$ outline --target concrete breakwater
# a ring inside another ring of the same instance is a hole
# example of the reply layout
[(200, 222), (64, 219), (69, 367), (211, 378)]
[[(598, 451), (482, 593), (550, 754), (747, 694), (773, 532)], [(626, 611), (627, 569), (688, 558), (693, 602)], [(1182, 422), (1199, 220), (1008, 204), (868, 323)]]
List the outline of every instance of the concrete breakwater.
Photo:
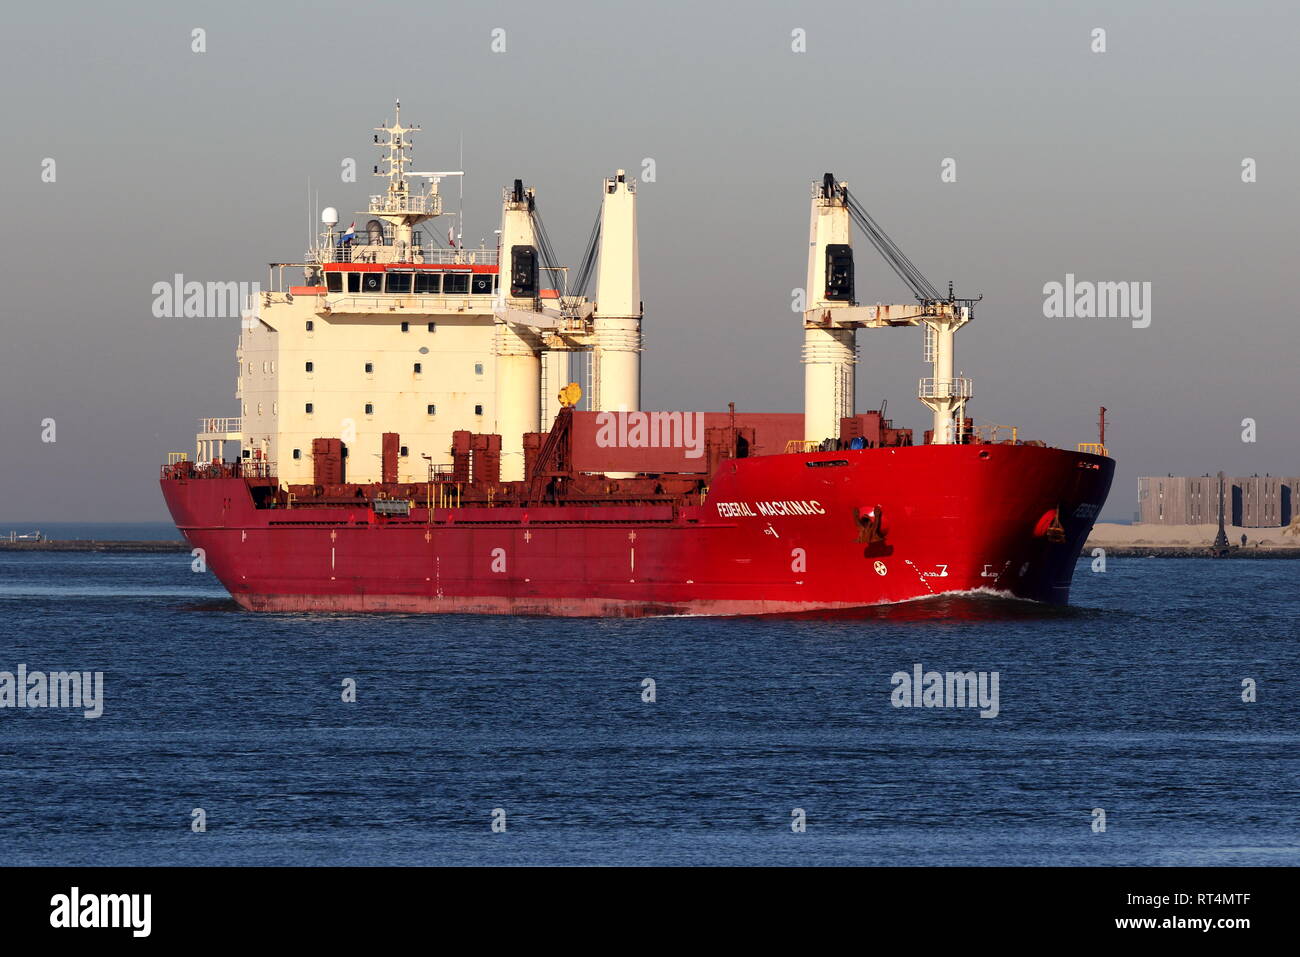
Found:
[(183, 541), (134, 541), (53, 540), (31, 541), (8, 541), (0, 540), (0, 551), (35, 552), (76, 552), (131, 553), (140, 554), (189, 552), (192, 546)]
[(1201, 558), (1256, 559), (1300, 559), (1300, 547), (1248, 547), (1232, 546), (1224, 556), (1213, 556), (1208, 546), (1130, 545), (1115, 545), (1091, 541), (1084, 547), (1083, 558), (1089, 558), (1093, 548), (1103, 548), (1107, 557)]

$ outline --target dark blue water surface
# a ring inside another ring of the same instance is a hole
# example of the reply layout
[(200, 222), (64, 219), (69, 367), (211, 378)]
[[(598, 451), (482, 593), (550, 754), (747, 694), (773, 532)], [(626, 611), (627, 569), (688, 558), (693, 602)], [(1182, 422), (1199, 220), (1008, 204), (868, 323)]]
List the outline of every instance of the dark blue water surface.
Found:
[[(1300, 861), (1298, 562), (1113, 559), (1101, 575), (1080, 561), (1073, 609), (1055, 609), (996, 599), (936, 599), (879, 609), (854, 619), (707, 619), (597, 620), (392, 616), (255, 615), (238, 610), (210, 575), (191, 573), (189, 555), (0, 554), (0, 670), (103, 670), (106, 704), (98, 720), (67, 710), (0, 710), (0, 864), (744, 863), (981, 864), (1295, 864)], [(982, 719), (975, 709), (894, 708), (890, 676), (919, 662), (928, 670), (998, 671), (1001, 714)], [(1242, 703), (1242, 678), (1258, 682), (1258, 702)], [(193, 808), (206, 810), (207, 833), (190, 830)], [(790, 829), (794, 807), (807, 812), (807, 833)], [(356, 679), (357, 702), (341, 701), (343, 679)], [(506, 811), (506, 832), (490, 830), (494, 807)], [(658, 683), (656, 703), (641, 700), (646, 677)], [(1106, 810), (1106, 832), (1092, 831), (1094, 807)]]

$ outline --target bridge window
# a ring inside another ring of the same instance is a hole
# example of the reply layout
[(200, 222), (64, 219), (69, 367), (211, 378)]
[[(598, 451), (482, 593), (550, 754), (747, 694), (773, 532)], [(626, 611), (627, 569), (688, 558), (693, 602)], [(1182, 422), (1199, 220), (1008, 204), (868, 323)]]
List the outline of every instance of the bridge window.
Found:
[(361, 292), (361, 273), (351, 272), (347, 274), (347, 291), (351, 293)]
[(490, 295), (493, 291), (493, 285), (494, 276), (489, 273), (476, 273), (472, 275), (471, 284), (471, 290), (473, 294), (480, 295)]
[(414, 284), (414, 292), (417, 294), (438, 294), (441, 290), (441, 285), (442, 275), (438, 273), (420, 272), (415, 275)]
[(341, 292), (343, 288), (343, 273), (330, 271), (326, 273), (326, 281), (327, 291), (332, 292)]
[(407, 272), (391, 272), (387, 274), (387, 292), (392, 293), (403, 294), (410, 293), (411, 289), (411, 274)]
[(443, 287), (446, 294), (451, 295), (462, 294), (467, 294), (469, 290), (469, 274), (465, 273), (450, 273), (445, 275)]
[(361, 291), (368, 293), (378, 293), (383, 291), (383, 274), (374, 272), (361, 273)]

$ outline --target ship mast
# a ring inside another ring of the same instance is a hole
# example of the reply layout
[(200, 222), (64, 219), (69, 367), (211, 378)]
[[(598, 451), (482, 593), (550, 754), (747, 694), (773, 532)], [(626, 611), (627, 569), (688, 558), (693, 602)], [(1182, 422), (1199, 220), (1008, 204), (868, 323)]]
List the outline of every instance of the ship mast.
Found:
[[(388, 165), (386, 171), (376, 164), (373, 175), (389, 179), (385, 195), (371, 195), (366, 213), (391, 225), (393, 229), (393, 241), (398, 253), (398, 261), (408, 260), (412, 245), (414, 226), (439, 215), (442, 211), (437, 176), (433, 175), (427, 191), (412, 193), (408, 181), (406, 168), (412, 161), (411, 153), (414, 144), (410, 134), (421, 130), (421, 126), (404, 127), (400, 120), (400, 99), (395, 103), (395, 117), (392, 125), (375, 128), (374, 142), (387, 151), (380, 159), (380, 163)], [(387, 139), (381, 139), (380, 134), (386, 134)]]

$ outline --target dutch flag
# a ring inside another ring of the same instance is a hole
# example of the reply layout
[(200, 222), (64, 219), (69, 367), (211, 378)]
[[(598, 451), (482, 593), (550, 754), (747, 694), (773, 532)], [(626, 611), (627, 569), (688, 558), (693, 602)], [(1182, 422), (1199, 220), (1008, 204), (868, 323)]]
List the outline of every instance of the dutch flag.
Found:
[(341, 241), (343, 243), (352, 243), (355, 239), (355, 220), (349, 227), (344, 234)]

